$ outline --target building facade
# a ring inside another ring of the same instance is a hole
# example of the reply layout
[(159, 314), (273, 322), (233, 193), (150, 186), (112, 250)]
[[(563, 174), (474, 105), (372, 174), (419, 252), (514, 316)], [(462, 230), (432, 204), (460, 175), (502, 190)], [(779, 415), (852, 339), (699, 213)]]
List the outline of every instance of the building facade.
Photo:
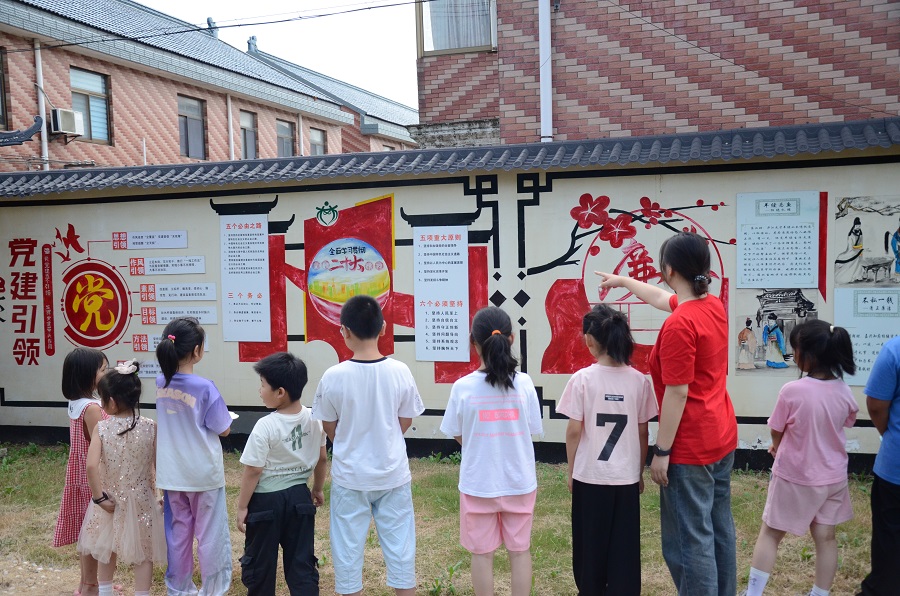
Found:
[[(372, 110), (388, 105), (379, 115), (402, 122), (382, 121), (366, 127), (366, 115), (338, 95), (317, 89), (282, 69), (272, 67), (251, 52), (245, 53), (219, 40), (213, 23), (205, 30), (127, 0), (103, 4), (103, 11), (93, 3), (0, 0), (0, 95), (1, 129), (8, 130), (26, 129), (41, 112), (46, 123), (45, 144), (39, 134), (30, 142), (0, 150), (0, 171), (93, 166), (103, 167), (220, 161), (382, 150), (415, 146), (404, 124), (417, 121), (416, 111), (353, 87), (356, 96), (366, 96)], [(57, 125), (53, 118), (73, 116), (80, 122)]]
[[(608, 2), (596, 0), (548, 0), (543, 18), (539, 0), (436, 0), (420, 6), (418, 26), (420, 50), (418, 65), (420, 125), (412, 130), (423, 146), (439, 146), (534, 142), (545, 136), (560, 140), (652, 135), (876, 119), (900, 115), (900, 17), (896, 3), (888, 0), (715, 2), (669, 0), (649, 2)], [(546, 86), (552, 115), (541, 117), (541, 79)], [(539, 26), (546, 18), (547, 24), (543, 36)]]

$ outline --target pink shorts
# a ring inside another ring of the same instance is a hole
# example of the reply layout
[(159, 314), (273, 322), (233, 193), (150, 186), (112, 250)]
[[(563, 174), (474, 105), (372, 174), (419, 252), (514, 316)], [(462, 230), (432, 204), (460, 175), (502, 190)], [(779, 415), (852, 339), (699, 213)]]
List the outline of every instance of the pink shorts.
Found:
[(807, 486), (794, 483), (772, 475), (769, 485), (767, 498), (762, 519), (770, 528), (801, 536), (807, 533), (812, 523), (834, 526), (852, 519), (853, 514), (849, 493), (848, 484), (846, 480), (833, 484), (822, 486)]
[(508, 551), (527, 551), (530, 547), (530, 540), (536, 496), (536, 490), (526, 494), (485, 498), (460, 493), (460, 543), (465, 549), (474, 554), (486, 554), (495, 551), (501, 544), (505, 545)]

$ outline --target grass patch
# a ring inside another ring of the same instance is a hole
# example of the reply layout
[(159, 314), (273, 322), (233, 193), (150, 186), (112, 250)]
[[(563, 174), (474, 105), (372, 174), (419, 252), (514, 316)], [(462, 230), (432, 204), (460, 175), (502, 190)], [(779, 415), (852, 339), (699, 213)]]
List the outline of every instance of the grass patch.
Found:
[[(0, 575), (8, 587), (18, 594), (56, 594), (77, 584), (78, 566), (74, 547), (54, 549), (50, 546), (64, 480), (68, 448), (64, 445), (49, 447), (6, 445), (8, 452), (0, 461)], [(470, 556), (459, 544), (458, 459), (435, 454), (411, 462), (416, 520), (419, 593), (434, 595), (471, 595)], [(538, 494), (532, 538), (535, 595), (570, 596), (576, 592), (571, 572), (570, 496), (567, 490), (565, 466), (538, 464)], [(853, 476), (849, 479), (855, 519), (838, 527), (839, 567), (833, 590), (835, 594), (853, 594), (868, 570), (871, 525), (869, 507), (870, 478)], [(732, 477), (732, 505), (737, 531), (739, 586), (744, 587), (765, 501), (769, 474), (737, 470)], [(660, 552), (658, 488), (648, 480), (641, 502), (642, 521), (641, 534), (643, 594), (667, 595), (675, 592)], [(816, 553), (811, 538), (788, 536), (783, 541), (774, 573), (767, 589), (772, 594), (806, 593), (811, 589)], [(234, 505), (239, 488), (241, 470), (238, 453), (225, 455), (226, 485), (232, 531), (234, 579), (230, 595), (244, 594), (238, 560), (242, 553), (244, 536), (234, 529)], [(374, 527), (367, 541), (364, 577), (367, 596), (387, 596), (394, 593), (385, 587), (385, 571)], [(328, 504), (316, 514), (316, 551), (320, 558), (321, 594), (332, 594), (334, 585), (328, 536)], [(61, 589), (12, 583), (17, 571), (27, 565), (53, 569)], [(495, 560), (497, 594), (509, 594), (509, 559), (501, 548)], [(133, 576), (121, 567), (115, 579), (131, 590)], [(164, 594), (162, 570), (155, 570), (153, 594)], [(279, 579), (278, 594), (289, 593)], [(326, 504), (330, 497), (326, 483)]]

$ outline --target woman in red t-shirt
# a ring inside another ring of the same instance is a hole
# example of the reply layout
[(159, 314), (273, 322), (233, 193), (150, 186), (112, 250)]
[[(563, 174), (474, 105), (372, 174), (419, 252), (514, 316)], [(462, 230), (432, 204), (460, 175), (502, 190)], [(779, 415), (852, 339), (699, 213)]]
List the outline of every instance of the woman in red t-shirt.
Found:
[(737, 439), (737, 426), (732, 404), (726, 389), (728, 358), (728, 336), (727, 313), (718, 298), (707, 293), (710, 279), (710, 254), (706, 239), (691, 233), (679, 233), (663, 242), (659, 253), (662, 279), (675, 293), (626, 277), (597, 272), (602, 277), (601, 288), (623, 287), (648, 304), (671, 314), (662, 325), (649, 359), (652, 380), (660, 409), (660, 420), (650, 476), (660, 487), (662, 551), (679, 594), (714, 596), (736, 594), (736, 556), (734, 524), (731, 509), (730, 479)]

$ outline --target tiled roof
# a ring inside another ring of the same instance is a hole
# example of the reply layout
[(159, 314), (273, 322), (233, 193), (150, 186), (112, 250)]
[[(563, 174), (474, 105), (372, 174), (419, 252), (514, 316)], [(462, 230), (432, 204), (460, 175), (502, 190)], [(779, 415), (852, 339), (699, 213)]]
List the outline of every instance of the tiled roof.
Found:
[(394, 101), (372, 93), (358, 87), (335, 79), (295, 64), (270, 54), (258, 51), (248, 53), (272, 64), (277, 68), (284, 69), (289, 75), (318, 89), (335, 99), (370, 116), (387, 122), (406, 126), (418, 124), (419, 120), (417, 109), (409, 107)]
[(244, 53), (203, 30), (190, 30), (197, 26), (128, 0), (13, 0), (20, 3), (31, 6), (124, 38), (144, 37), (137, 42), (297, 92), (321, 99), (328, 99), (325, 95), (296, 79), (288, 76), (258, 60), (253, 59)]
[(836, 153), (878, 148), (893, 149), (900, 155), (900, 117), (881, 120), (756, 129), (742, 129), (709, 133), (510, 145), (490, 147), (416, 150), (198, 164), (17, 173), (0, 176), (0, 199), (82, 191), (109, 190), (126, 187), (184, 189), (189, 187), (253, 183), (298, 182), (328, 177), (399, 176), (540, 169), (611, 168), (626, 166), (701, 163), (819, 155), (834, 158)]

